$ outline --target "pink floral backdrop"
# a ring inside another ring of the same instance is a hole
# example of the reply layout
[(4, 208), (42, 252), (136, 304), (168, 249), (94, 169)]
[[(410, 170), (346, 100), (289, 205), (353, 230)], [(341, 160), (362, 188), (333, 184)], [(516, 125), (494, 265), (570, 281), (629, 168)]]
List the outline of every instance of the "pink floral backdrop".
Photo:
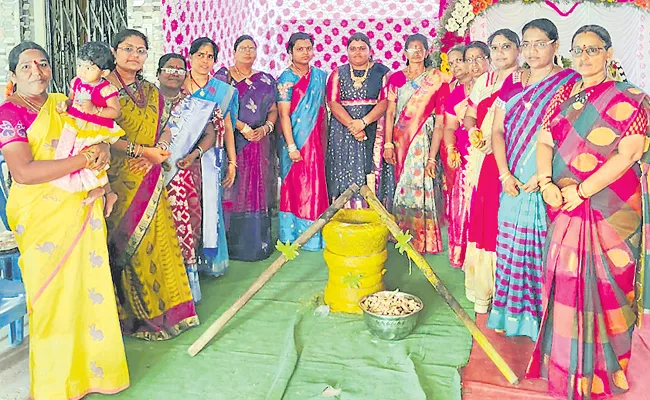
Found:
[(430, 38), (434, 36), (438, 27), (439, 4), (436, 0), (207, 0), (163, 0), (163, 29), (166, 40), (165, 51), (187, 55), (191, 41), (202, 36), (209, 36), (219, 45), (220, 51), (217, 65), (231, 65), (233, 57), (233, 43), (240, 34), (250, 34), (256, 39), (258, 46), (258, 57), (256, 68), (267, 71), (277, 76), (289, 63), (285, 45), (290, 35), (296, 31), (303, 31), (314, 35), (316, 56), (313, 64), (328, 71), (339, 65), (347, 62), (346, 47), (348, 38), (355, 32), (364, 32), (370, 37), (374, 50), (374, 59), (397, 70), (404, 63), (403, 46), (405, 38), (412, 33), (421, 33)]

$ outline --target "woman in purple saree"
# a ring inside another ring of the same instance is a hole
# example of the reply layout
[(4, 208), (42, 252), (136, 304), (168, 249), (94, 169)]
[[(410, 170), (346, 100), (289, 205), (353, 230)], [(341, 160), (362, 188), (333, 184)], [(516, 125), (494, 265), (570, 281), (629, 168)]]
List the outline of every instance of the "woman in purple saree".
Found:
[(277, 109), (275, 101), (275, 79), (265, 72), (253, 70), (253, 65), (256, 58), (256, 44), (251, 36), (244, 35), (235, 40), (235, 64), (230, 68), (221, 68), (214, 76), (238, 89), (240, 106), (235, 133), (235, 143), (239, 173), (234, 185), (224, 192), (223, 206), (230, 258), (243, 261), (258, 261), (268, 258), (274, 249), (271, 239), (271, 223), (270, 208), (275, 197), (277, 182), (275, 171), (274, 150), (271, 137), (277, 118)]

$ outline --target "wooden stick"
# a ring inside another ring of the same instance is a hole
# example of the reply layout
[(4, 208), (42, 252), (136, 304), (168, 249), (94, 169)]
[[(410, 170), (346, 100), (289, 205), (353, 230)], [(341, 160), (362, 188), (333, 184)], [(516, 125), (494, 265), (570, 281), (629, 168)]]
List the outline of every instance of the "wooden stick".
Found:
[[(468, 330), (480, 346), (508, 381), (513, 385), (517, 384), (519, 379), (506, 362), (461, 306), (448, 289), (444, 285), (428, 263), (420, 253), (419, 254), (409, 242), (406, 247), (406, 252), (409, 257), (424, 274), (434, 288), (448, 304)], [(393, 235), (396, 236), (402, 231), (399, 227), (393, 220), (388, 212), (374, 194), (370, 188), (363, 186), (360, 190), (361, 194), (365, 199), (371, 208), (379, 214), (382, 221)]]
[[(189, 347), (188, 354), (193, 357), (201, 351), (251, 298), (288, 262), (283, 254), (278, 257), (240, 297)], [(346, 191), (339, 196), (327, 210), (298, 237), (294, 243), (303, 246), (313, 236), (322, 229), (325, 224), (349, 201), (352, 196), (358, 193), (359, 188), (356, 184), (352, 184)]]

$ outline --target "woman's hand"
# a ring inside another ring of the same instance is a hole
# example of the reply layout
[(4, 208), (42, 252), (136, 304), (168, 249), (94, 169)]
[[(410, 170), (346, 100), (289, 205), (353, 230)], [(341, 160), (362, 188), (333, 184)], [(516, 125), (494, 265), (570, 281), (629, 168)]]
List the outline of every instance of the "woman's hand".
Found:
[(478, 150), (487, 155), (492, 154), (492, 152), (491, 135), (483, 140), (481, 145), (477, 147)]
[(68, 109), (68, 105), (67, 101), (61, 101), (63, 102), (59, 102), (56, 106), (56, 111), (61, 114), (66, 113)]
[(503, 191), (510, 196), (515, 197), (519, 194), (519, 188), (525, 186), (517, 179), (513, 175), (509, 174), (502, 182)]
[(171, 156), (171, 152), (161, 149), (157, 147), (145, 147), (143, 156), (153, 164), (160, 164), (165, 161)]
[(532, 176), (527, 183), (520, 187), (525, 191), (523, 192), (531, 193), (537, 191), (539, 188), (537, 175)]
[(396, 159), (395, 155), (394, 150), (393, 148), (385, 148), (384, 150), (383, 157), (386, 162), (392, 165), (396, 165)]
[(181, 159), (177, 161), (177, 164), (176, 164), (178, 168), (183, 170), (189, 167), (198, 157), (198, 153), (197, 151), (193, 151), (188, 154), (188, 155)]
[(266, 136), (266, 128), (265, 126), (261, 126), (249, 132), (249, 137), (246, 139), (252, 142), (257, 142)]
[(554, 208), (559, 208), (563, 202), (563, 198), (561, 190), (552, 182), (547, 184), (547, 186), (543, 186), (542, 197), (545, 203)]
[(361, 119), (355, 119), (351, 121), (351, 122), (347, 127), (351, 134), (355, 136), (362, 131), (364, 131), (366, 126)]
[(294, 162), (298, 162), (303, 160), (303, 159), (299, 150), (294, 150), (290, 152), (289, 151), (289, 156), (292, 161)]
[(460, 154), (454, 145), (449, 145), (447, 148), (447, 164), (449, 168), (454, 169), (459, 168), (461, 164), (461, 156)]
[(236, 176), (236, 167), (234, 164), (230, 163), (229, 162), (225, 178), (222, 181), (222, 185), (225, 189), (229, 189), (234, 183)]
[(130, 171), (143, 175), (149, 172), (153, 166), (152, 162), (145, 158), (136, 158), (128, 160), (129, 166)]
[(102, 143), (88, 147), (88, 151), (97, 157), (89, 164), (88, 168), (95, 171), (99, 171), (104, 170), (110, 161), (110, 145), (107, 143)]
[(433, 179), (434, 177), (435, 179), (436, 163), (436, 162), (432, 160), (428, 160), (426, 165), (425, 168), (425, 175)]
[(585, 201), (580, 198), (578, 191), (578, 185), (570, 185), (565, 187), (561, 189), (561, 194), (564, 201), (562, 208), (563, 211), (571, 212), (579, 206)]

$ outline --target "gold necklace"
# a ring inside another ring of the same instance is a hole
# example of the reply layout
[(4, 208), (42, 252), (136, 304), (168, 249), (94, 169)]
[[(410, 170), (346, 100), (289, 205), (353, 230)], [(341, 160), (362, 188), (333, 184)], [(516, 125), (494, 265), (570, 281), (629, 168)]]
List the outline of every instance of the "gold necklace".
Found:
[(40, 112), (45, 102), (43, 104), (39, 105), (31, 101), (20, 93), (21, 92), (15, 92), (18, 96), (33, 112), (38, 113)]
[(235, 64), (234, 67), (234, 68), (237, 73), (245, 82), (248, 86), (250, 86), (254, 83), (250, 80), (250, 78), (253, 74), (253, 71), (248, 75), (247, 76), (241, 73), (241, 72)]
[(355, 76), (354, 72), (354, 68), (350, 64), (351, 70), (351, 78), (354, 83), (353, 82), (353, 87), (356, 89), (361, 89), (363, 86), (363, 84), (367, 78), (370, 66), (370, 62), (369, 61), (366, 65), (364, 74), (360, 77)]
[(305, 76), (309, 72), (309, 68), (308, 71), (304, 73), (292, 62), (290, 66), (290, 68), (294, 70), (301, 78)]

